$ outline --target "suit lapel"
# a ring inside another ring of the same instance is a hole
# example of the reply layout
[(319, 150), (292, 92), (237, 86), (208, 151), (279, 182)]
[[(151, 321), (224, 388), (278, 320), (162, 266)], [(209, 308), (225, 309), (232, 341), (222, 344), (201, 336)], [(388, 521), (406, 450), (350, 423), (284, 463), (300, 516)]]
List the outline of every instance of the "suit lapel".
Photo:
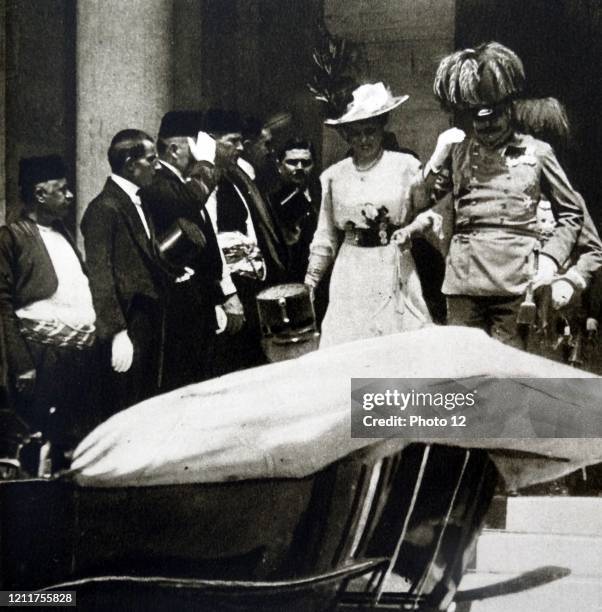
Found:
[(233, 182), (241, 187), (244, 194), (248, 199), (247, 204), (256, 232), (261, 232), (264, 236), (266, 244), (275, 263), (280, 267), (284, 267), (275, 246), (281, 241), (265, 202), (257, 187), (244, 171), (237, 167), (231, 170)]
[(151, 234), (151, 238), (148, 237), (139, 215), (134, 204), (126, 193), (112, 180), (108, 179), (106, 188), (116, 200), (125, 219), (129, 231), (134, 241), (145, 255), (150, 259), (155, 259), (153, 246), (154, 238), (154, 231), (149, 216), (145, 213), (146, 220)]

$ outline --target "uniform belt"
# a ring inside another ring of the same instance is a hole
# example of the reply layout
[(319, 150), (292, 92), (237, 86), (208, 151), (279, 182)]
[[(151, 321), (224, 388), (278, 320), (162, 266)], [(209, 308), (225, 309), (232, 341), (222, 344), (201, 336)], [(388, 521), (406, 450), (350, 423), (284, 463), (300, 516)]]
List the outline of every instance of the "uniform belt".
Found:
[(388, 225), (385, 229), (381, 230), (369, 228), (355, 228), (345, 230), (345, 243), (360, 247), (380, 247), (388, 245), (392, 235), (400, 226)]
[(531, 237), (532, 238), (538, 238), (539, 234), (533, 230), (524, 229), (506, 225), (494, 224), (473, 224), (454, 228), (454, 234), (469, 234), (494, 231)]

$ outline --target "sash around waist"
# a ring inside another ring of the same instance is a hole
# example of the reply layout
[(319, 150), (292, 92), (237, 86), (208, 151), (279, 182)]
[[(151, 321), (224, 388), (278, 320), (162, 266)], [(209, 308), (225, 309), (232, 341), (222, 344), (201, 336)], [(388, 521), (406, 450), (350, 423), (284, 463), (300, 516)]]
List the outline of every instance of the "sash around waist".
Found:
[(37, 321), (32, 319), (22, 318), (20, 322), (21, 333), (25, 339), (36, 343), (53, 345), (59, 347), (83, 350), (93, 346), (96, 338), (95, 333), (95, 327), (92, 325), (82, 325), (77, 327), (73, 327), (56, 320), (48, 321)]
[(539, 238), (539, 234), (534, 230), (524, 229), (506, 225), (481, 223), (479, 224), (473, 224), (454, 228), (454, 234), (467, 234), (492, 232), (496, 231), (511, 234), (526, 236), (533, 238)]

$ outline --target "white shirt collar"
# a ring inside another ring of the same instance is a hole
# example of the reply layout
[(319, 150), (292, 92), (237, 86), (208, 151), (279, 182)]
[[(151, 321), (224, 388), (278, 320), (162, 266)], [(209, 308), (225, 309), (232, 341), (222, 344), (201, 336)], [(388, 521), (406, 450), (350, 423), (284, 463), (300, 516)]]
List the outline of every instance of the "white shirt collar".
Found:
[(139, 187), (130, 181), (121, 176), (112, 173), (110, 178), (128, 195), (128, 196), (133, 203), (138, 206), (142, 204), (138, 193)]
[(159, 161), (160, 163), (171, 171), (184, 183), (186, 182), (182, 173), (179, 169), (168, 162), (165, 161), (161, 159)]
[(55, 233), (59, 233), (51, 226), (41, 225), (37, 223), (36, 224), (37, 227), (40, 232)]
[(242, 158), (238, 158), (237, 165), (253, 180), (255, 180), (256, 176), (255, 170), (251, 164)]

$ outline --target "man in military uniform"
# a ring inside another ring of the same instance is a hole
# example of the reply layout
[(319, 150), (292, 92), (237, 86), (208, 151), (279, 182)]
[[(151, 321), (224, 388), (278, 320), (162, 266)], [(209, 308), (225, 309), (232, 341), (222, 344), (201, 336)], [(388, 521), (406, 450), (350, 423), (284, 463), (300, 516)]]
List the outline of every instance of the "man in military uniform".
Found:
[[(582, 198), (571, 186), (550, 145), (531, 136), (520, 133), (514, 127), (513, 100), (522, 90), (524, 79), (523, 63), (512, 51), (497, 43), (489, 43), (478, 47), (456, 52), (441, 61), (435, 82), (435, 92), (446, 108), (469, 113), (473, 129), (470, 135), (455, 127), (440, 134), (435, 151), (424, 171), (426, 188), (433, 201), (448, 193), (453, 193), (454, 229), (447, 259), (443, 290), (448, 302), (448, 324), (478, 326), (507, 344), (524, 348), (524, 340), (517, 325), (517, 314), (529, 284), (535, 287), (551, 282), (569, 257), (578, 239), (584, 222), (585, 206)], [(540, 245), (536, 230), (536, 213), (539, 200), (545, 197), (550, 202), (558, 223), (554, 234), (544, 245)], [(579, 271), (583, 279), (573, 279), (575, 283), (587, 282), (596, 264), (592, 259), (592, 265)], [(597, 233), (594, 241), (600, 245)]]

